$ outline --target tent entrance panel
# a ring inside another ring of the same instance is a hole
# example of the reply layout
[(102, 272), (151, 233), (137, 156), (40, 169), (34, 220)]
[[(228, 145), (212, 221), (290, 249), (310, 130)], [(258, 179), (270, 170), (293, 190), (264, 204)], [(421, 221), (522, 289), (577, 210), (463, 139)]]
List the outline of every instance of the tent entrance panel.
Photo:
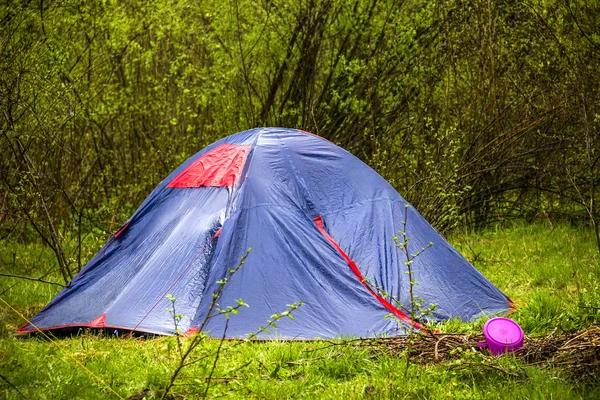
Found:
[[(72, 285), (64, 290), (43, 310), (31, 321), (41, 329), (59, 329), (63, 327), (88, 327), (92, 321), (105, 314), (106, 326), (156, 333), (171, 334), (175, 331), (166, 309), (170, 302), (163, 297), (168, 294), (175, 295), (178, 312), (193, 313), (200, 301), (211, 259), (217, 240), (215, 236), (222, 223), (229, 194), (226, 188), (202, 188), (198, 189), (167, 189), (167, 193), (151, 205), (152, 212), (140, 213), (119, 236), (110, 242), (110, 246), (96, 256), (74, 280)], [(33, 327), (27, 326), (23, 331), (35, 331)]]

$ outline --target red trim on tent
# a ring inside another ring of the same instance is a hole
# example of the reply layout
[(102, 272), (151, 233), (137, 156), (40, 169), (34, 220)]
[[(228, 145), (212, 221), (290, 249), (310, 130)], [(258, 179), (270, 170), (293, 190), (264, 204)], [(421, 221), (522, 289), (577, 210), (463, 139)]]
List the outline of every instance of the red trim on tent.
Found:
[[(29, 333), (41, 330), (46, 330), (66, 328), (71, 327), (94, 328), (107, 328), (106, 319), (106, 313), (103, 313), (98, 317), (86, 324), (70, 324), (37, 329), (36, 327), (32, 326), (29, 322), (25, 323), (22, 327), (17, 330), (16, 333)], [(129, 329), (127, 328), (118, 328), (121, 329)]]
[(367, 284), (361, 272), (356, 265), (340, 247), (334, 239), (325, 230), (321, 216), (316, 216), (314, 220), (320, 232), (333, 246), (348, 264), (353, 272), (365, 288), (387, 309), (394, 315), (410, 325), (418, 329), (423, 329), (423, 326), (419, 323), (411, 320), (411, 318), (400, 310), (392, 305), (391, 303), (381, 296), (374, 292), (372, 288)]
[(106, 313), (103, 313), (103, 314), (93, 320), (87, 324), (86, 324), (82, 326), (93, 328), (102, 328), (106, 327)]
[(185, 332), (180, 336), (184, 337), (188, 337), (193, 335), (199, 332), (199, 331), (198, 327), (192, 326)]
[(193, 162), (166, 186), (170, 188), (188, 188), (211, 187), (223, 187), (232, 186), (237, 183), (250, 147), (250, 145), (237, 145), (224, 143), (203, 155)]
[(29, 326), (30, 325), (29, 322), (26, 322), (26, 323), (17, 329), (16, 332), (17, 334), (22, 333), (26, 333)]
[(511, 299), (507, 297), (507, 299), (509, 303), (509, 312), (504, 315), (507, 316), (511, 314), (516, 311), (516, 307), (514, 303)]
[(112, 236), (104, 247), (102, 253), (102, 257), (104, 257), (108, 248), (109, 248), (115, 239), (116, 239), (127, 229), (131, 222), (131, 220), (129, 220), (124, 225), (119, 228), (113, 236)]
[(119, 237), (124, 230), (128, 227), (131, 222), (131, 220), (124, 225), (114, 234), (113, 238), (115, 239)]

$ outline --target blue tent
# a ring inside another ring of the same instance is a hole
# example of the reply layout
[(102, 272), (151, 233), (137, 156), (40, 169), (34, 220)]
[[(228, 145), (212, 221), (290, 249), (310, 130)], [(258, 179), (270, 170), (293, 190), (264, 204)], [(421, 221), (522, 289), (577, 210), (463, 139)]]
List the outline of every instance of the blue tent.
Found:
[[(236, 305), (238, 298), (249, 304), (229, 319), (226, 337), (241, 338), (263, 326), (272, 315), (287, 310), (289, 303), (304, 302), (294, 313), (295, 319), (283, 318), (271, 332), (262, 332), (258, 337), (292, 339), (375, 336), (405, 334), (410, 328), (409, 280), (406, 271), (406, 254), (393, 242), (405, 220), (410, 254), (433, 244), (413, 260), (412, 268), (415, 282), (414, 291), (426, 306), (436, 303), (437, 307), (430, 319), (441, 320), (457, 317), (467, 321), (482, 315), (509, 311), (511, 301), (481, 274), (451, 246), (376, 172), (348, 152), (320, 137), (298, 130), (275, 128), (247, 130), (222, 139), (194, 155), (159, 184), (138, 209), (62, 292), (18, 332), (25, 333), (37, 330), (72, 330), (86, 327), (107, 329), (111, 331), (170, 335), (176, 332), (167, 294), (175, 298), (175, 311), (184, 317), (178, 323), (180, 331), (193, 332), (204, 321), (219, 283), (251, 248), (244, 265), (227, 282), (218, 300), (219, 308)], [(205, 328), (213, 336), (223, 336), (226, 318), (222, 315), (208, 319)]]

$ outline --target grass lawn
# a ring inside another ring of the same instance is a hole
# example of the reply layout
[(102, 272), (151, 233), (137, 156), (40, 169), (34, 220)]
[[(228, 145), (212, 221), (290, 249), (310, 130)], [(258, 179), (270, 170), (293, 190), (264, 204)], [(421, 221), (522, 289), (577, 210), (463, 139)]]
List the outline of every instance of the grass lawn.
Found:
[[(505, 356), (493, 362), (484, 357), (473, 360), (466, 348), (465, 356), (451, 361), (427, 365), (407, 363), (404, 356), (376, 351), (349, 341), (321, 342), (224, 342), (207, 397), (254, 398), (398, 398), (406, 399), (453, 398), (543, 399), (600, 398), (600, 386), (597, 381), (581, 382), (559, 367), (543, 368), (525, 365), (517, 356)], [(573, 332), (600, 321), (600, 257), (591, 231), (585, 228), (563, 225), (516, 223), (510, 226), (497, 227), (478, 232), (456, 232), (449, 239), (477, 268), (515, 302), (517, 309), (512, 316), (528, 335), (565, 331)], [(123, 398), (144, 392), (146, 399), (155, 398), (166, 385), (178, 359), (176, 339), (163, 337), (149, 340), (115, 338), (89, 333), (52, 342), (40, 337), (16, 337), (13, 331), (25, 321), (0, 301), (0, 399), (94, 399), (119, 398), (108, 387)], [(31, 317), (57, 294), (60, 287), (43, 283), (0, 276), (0, 297), (27, 317)], [(51, 252), (39, 246), (2, 243), (0, 249), (3, 272), (35, 276), (54, 263)], [(196, 356), (209, 355), (184, 369), (173, 391), (173, 398), (197, 398), (204, 393), (219, 340), (206, 340), (196, 351)], [(448, 321), (438, 328), (444, 332), (480, 332), (483, 321), (467, 323)], [(59, 281), (59, 277), (50, 275), (46, 279)]]

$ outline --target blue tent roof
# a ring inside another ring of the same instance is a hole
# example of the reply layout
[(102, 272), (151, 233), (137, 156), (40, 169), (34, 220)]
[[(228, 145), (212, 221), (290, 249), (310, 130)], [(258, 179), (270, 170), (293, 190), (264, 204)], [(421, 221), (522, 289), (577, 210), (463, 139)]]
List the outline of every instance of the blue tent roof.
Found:
[[(174, 295), (176, 312), (185, 316), (178, 324), (182, 331), (193, 331), (204, 320), (219, 283), (251, 248), (245, 263), (226, 284), (218, 302), (222, 310), (241, 299), (250, 306), (229, 319), (226, 337), (245, 337), (265, 324), (272, 315), (286, 310), (289, 304), (301, 301), (305, 304), (294, 312), (295, 319), (282, 319), (275, 329), (259, 334), (263, 338), (328, 338), (348, 336), (359, 337), (404, 334), (408, 331), (410, 300), (404, 253), (393, 243), (406, 217), (406, 233), (411, 253), (434, 243), (413, 261), (415, 295), (423, 299), (424, 305), (437, 304), (432, 319), (439, 320), (455, 317), (470, 320), (482, 315), (509, 311), (511, 301), (483, 276), (433, 229), (381, 176), (347, 151), (315, 135), (293, 129), (265, 128), (250, 130), (226, 137), (194, 155), (159, 184), (139, 208), (63, 291), (31, 321), (37, 328), (45, 330), (87, 327), (161, 334), (175, 334), (175, 328), (166, 294)], [(219, 316), (210, 319), (204, 327), (214, 336), (222, 336), (226, 318)], [(18, 332), (32, 332), (36, 329), (27, 323)], [(398, 318), (384, 318), (391, 313)]]

